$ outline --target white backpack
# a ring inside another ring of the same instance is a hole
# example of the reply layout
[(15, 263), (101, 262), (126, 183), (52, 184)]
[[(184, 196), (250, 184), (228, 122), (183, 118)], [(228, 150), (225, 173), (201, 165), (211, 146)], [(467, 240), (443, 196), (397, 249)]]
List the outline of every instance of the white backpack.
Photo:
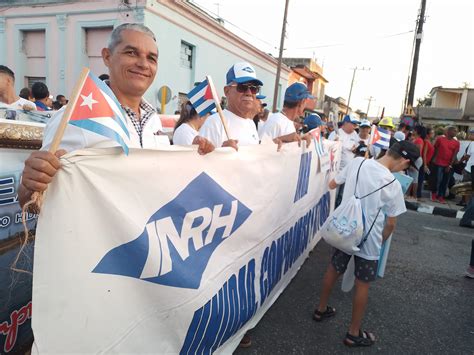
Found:
[(360, 169), (365, 160), (365, 158), (361, 163), (358, 169), (356, 180), (354, 195), (340, 204), (329, 216), (321, 228), (321, 236), (330, 245), (348, 254), (352, 254), (356, 253), (367, 239), (377, 219), (381, 209), (379, 209), (375, 218), (367, 233), (365, 233), (365, 220), (361, 204), (361, 199), (367, 197), (389, 185), (397, 179), (395, 179), (376, 190), (362, 197), (357, 197), (356, 192)]

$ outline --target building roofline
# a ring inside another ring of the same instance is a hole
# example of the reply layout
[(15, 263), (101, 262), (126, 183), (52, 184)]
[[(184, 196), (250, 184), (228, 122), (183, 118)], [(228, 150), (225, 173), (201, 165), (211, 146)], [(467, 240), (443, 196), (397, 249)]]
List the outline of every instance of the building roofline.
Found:
[[(257, 48), (224, 27), (219, 21), (193, 3), (187, 1), (173, 0), (154, 0), (158, 3), (175, 11), (198, 25), (202, 25), (203, 22), (215, 32), (215, 34), (228, 41), (231, 40), (238, 46), (245, 49), (265, 61), (269, 64), (275, 65), (279, 64), (277, 58), (275, 58)], [(289, 67), (282, 62), (282, 72), (283, 70), (288, 76), (291, 72)], [(148, 10), (155, 10), (147, 5)]]

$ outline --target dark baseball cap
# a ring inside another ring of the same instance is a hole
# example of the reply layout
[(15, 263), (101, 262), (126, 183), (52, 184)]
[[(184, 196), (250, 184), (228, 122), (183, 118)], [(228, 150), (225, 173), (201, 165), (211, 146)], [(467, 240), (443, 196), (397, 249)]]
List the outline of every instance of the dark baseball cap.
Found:
[(422, 159), (420, 155), (420, 149), (416, 145), (408, 141), (404, 140), (396, 143), (391, 146), (389, 150), (397, 153), (404, 158), (410, 160), (410, 164), (418, 170), (422, 165)]

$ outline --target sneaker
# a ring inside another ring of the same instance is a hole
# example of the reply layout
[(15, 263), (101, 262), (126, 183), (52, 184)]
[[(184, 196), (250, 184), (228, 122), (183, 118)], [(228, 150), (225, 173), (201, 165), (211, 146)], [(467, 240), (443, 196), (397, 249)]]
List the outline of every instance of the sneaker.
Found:
[(431, 193), (431, 200), (432, 202), (436, 202), (437, 200), (437, 194), (432, 192)]
[(470, 266), (469, 266), (466, 271), (465, 274), (466, 277), (474, 279), (474, 267)]
[(439, 198), (438, 196), (438, 199), (439, 203), (444, 204), (446, 204), (445, 198), (440, 196)]

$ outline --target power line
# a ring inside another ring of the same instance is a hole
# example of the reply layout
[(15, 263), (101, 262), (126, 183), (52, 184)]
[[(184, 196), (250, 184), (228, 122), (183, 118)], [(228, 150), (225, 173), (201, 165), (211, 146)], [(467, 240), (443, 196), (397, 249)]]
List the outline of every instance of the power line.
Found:
[(205, 11), (209, 14), (218, 19), (222, 20), (226, 23), (232, 26), (246, 34), (251, 37), (268, 45), (273, 49), (278, 49), (278, 47), (274, 44), (270, 43), (265, 40), (262, 39), (247, 31), (235, 24), (211, 10), (195, 2), (194, 2), (198, 7)]
[[(344, 42), (342, 43), (328, 44), (312, 46), (308, 47), (303, 47), (291, 48), (294, 49), (309, 49), (320, 48), (329, 47), (342, 46), (352, 44), (354, 44), (354, 42)], [(407, 31), (383, 36), (372, 37), (368, 39), (364, 39), (364, 40), (379, 39), (384, 39), (403, 35), (407, 34), (412, 33), (415, 31), (413, 30), (409, 30), (411, 31)]]

